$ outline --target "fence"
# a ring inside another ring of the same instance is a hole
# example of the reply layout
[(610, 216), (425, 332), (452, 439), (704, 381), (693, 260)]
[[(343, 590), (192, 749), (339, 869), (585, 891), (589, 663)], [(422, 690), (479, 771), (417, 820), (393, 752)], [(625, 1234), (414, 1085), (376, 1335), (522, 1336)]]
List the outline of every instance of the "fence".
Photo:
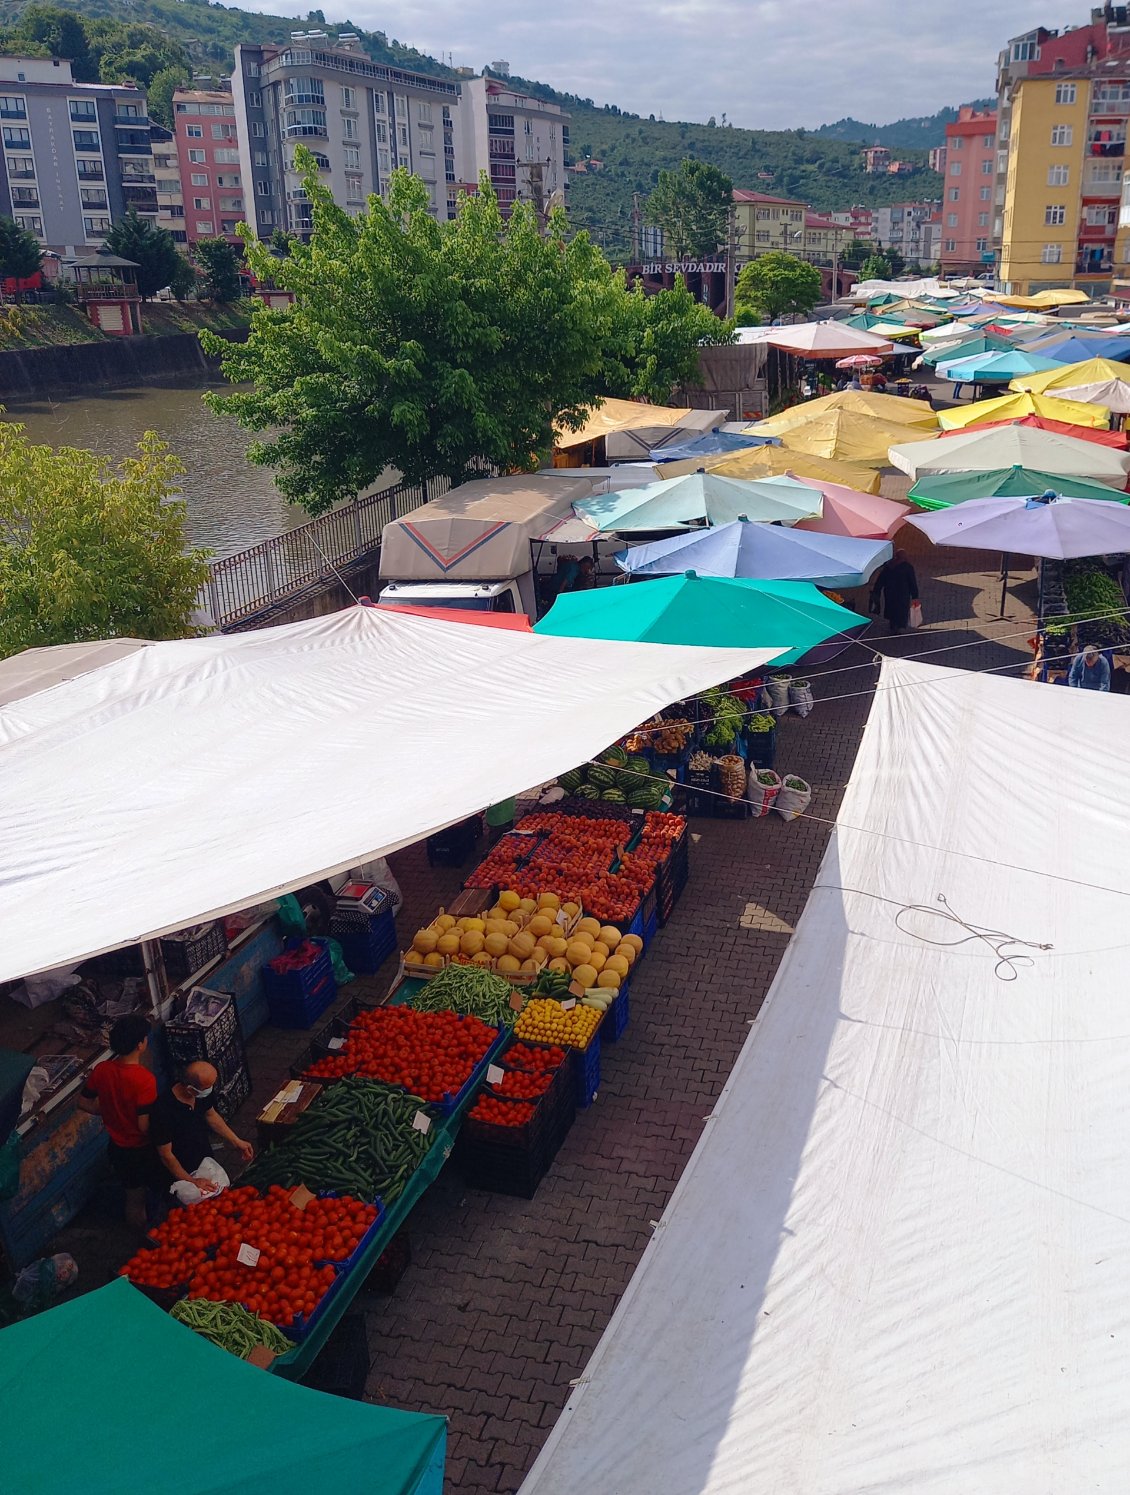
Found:
[(211, 564), (211, 577), (199, 601), (220, 629), (242, 620), (317, 583), (323, 582), (343, 567), (379, 548), (384, 525), (448, 491), (451, 483), (441, 478), (430, 480), (426, 494), (421, 484), (402, 483), (352, 502), (296, 528)]

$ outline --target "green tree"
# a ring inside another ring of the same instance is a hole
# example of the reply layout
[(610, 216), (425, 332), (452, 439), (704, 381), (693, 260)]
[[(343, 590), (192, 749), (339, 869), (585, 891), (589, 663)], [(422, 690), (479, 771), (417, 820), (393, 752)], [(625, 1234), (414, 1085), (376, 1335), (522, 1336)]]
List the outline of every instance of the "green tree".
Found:
[(191, 621), (200, 588), (208, 578), (207, 552), (187, 549), (184, 503), (175, 495), (183, 468), (153, 431), (145, 433), (135, 455), (117, 464), (85, 449), (54, 449), (30, 443), (21, 424), (0, 422), (0, 658), (29, 647), (124, 636), (161, 639), (189, 636), (196, 632)]
[(688, 158), (683, 160), (676, 170), (660, 170), (655, 188), (648, 197), (645, 212), (647, 221), (663, 230), (665, 251), (676, 259), (708, 257), (716, 252), (727, 236), (727, 219), (732, 204), (733, 182), (715, 167), (703, 161)]
[(289, 256), (292, 248), (298, 237), (280, 227), (275, 227), (267, 242), (272, 253), (281, 259)]
[(841, 263), (845, 269), (859, 270), (868, 257), (874, 253), (873, 245), (867, 241), (859, 238), (852, 238), (844, 248), (840, 257)]
[(822, 279), (818, 269), (806, 261), (782, 251), (770, 251), (750, 261), (739, 274), (735, 290), (735, 319), (738, 325), (755, 325), (766, 322), (771, 323), (781, 316), (811, 313), (822, 295)]
[(41, 268), (42, 252), (38, 241), (34, 235), (18, 226), (11, 218), (0, 216), (0, 277), (7, 278), (26, 279), (35, 275)]
[(145, 86), (165, 68), (178, 67), (187, 75), (189, 59), (185, 48), (159, 27), (145, 23), (117, 21), (108, 17), (87, 17), (60, 6), (32, 4), (3, 35), (3, 44), (9, 51), (30, 47), (37, 53), (70, 60), (76, 81), (115, 83), (129, 81)]
[(142, 298), (146, 300), (184, 274), (180, 268), (182, 260), (171, 234), (131, 210), (113, 225), (104, 243), (113, 253), (137, 263), (137, 285)]
[(80, 81), (97, 81), (97, 62), (91, 55), (85, 19), (72, 10), (57, 6), (33, 4), (25, 10), (5, 39), (8, 46), (28, 43), (54, 57), (71, 59), (74, 78)]
[(184, 301), (198, 288), (199, 280), (196, 270), (185, 256), (178, 252), (178, 259), (179, 263), (169, 281), (169, 290), (178, 301)]
[(200, 271), (201, 283), (200, 289), (204, 298), (213, 302), (226, 303), (239, 299), (241, 292), (240, 272), (241, 257), (238, 251), (222, 237), (198, 240), (194, 249), (195, 257)]
[(606, 347), (600, 387), (603, 394), (621, 398), (643, 398), (659, 404), (668, 403), (675, 388), (696, 382), (700, 346), (731, 341), (732, 323), (723, 322), (689, 292), (682, 277), (678, 276), (674, 287), (646, 297), (640, 285), (630, 292), (624, 289), (623, 271), (616, 274), (612, 330)]
[(169, 130), (174, 128), (173, 94), (177, 88), (189, 82), (189, 70), (176, 64), (159, 69), (149, 80), (147, 93), (149, 116)]
[(890, 259), (883, 253), (871, 253), (858, 267), (859, 276), (861, 281), (872, 280), (886, 280), (892, 277), (892, 267)]

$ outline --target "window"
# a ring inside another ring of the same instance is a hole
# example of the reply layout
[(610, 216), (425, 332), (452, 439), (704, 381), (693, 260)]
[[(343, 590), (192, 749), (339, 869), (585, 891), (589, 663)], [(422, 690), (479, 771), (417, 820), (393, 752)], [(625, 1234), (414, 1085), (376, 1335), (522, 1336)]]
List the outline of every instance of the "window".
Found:
[[(79, 130), (72, 131), (75, 150), (98, 152), (100, 148), (100, 138), (97, 131)], [(26, 136), (28, 131), (22, 132)]]
[(137, 104), (127, 103), (117, 101), (115, 105), (115, 114), (122, 118), (130, 120), (139, 120), (143, 117), (141, 108)]
[(198, 196), (193, 199), (193, 207), (198, 210), (209, 210), (211, 206), (210, 198), (205, 196)]
[(382, 115), (386, 113), (386, 107), (385, 98), (383, 94), (379, 92), (374, 92), (373, 99), (374, 109), (374, 113), (378, 115)]
[[(355, 145), (346, 145), (343, 149), (343, 164), (346, 170), (360, 168), (360, 148)], [(385, 126), (377, 123), (376, 128), (378, 132), (377, 138), (378, 142), (383, 142), (388, 138), (383, 134)]]
[(1066, 210), (1063, 204), (1045, 206), (1045, 226), (1056, 226), (1063, 225), (1066, 220)]
[(409, 144), (408, 131), (408, 126), (404, 123), (398, 125), (398, 144), (401, 149), (407, 150)]
[(259, 218), (261, 223), (266, 226), (271, 226), (274, 222), (274, 215), (272, 210), (264, 209), (259, 211)]
[(231, 235), (235, 234), (240, 219), (223, 219), (221, 222), (221, 230), (226, 235)]
[(992, 135), (986, 135), (982, 137), (982, 144), (984, 149), (990, 150), (994, 147), (995, 141), (995, 137)]
[(265, 132), (262, 122), (256, 121), (252, 123), (251, 129), (253, 137), (262, 138)]
[[(227, 173), (229, 174), (218, 174), (216, 178), (216, 186), (220, 188), (241, 188), (241, 178), (239, 174)], [(316, 157), (320, 166), (325, 158)]]
[(202, 149), (190, 149), (188, 153), (188, 158), (191, 164), (204, 164), (206, 161), (206, 152)]
[(954, 252), (956, 249), (956, 240), (951, 238), (945, 240), (943, 247), (946, 252)]
[(1073, 127), (1068, 125), (1055, 125), (1051, 133), (1051, 146), (1071, 146), (1073, 142)]
[(253, 152), (253, 167), (264, 168), (268, 165), (266, 152), (260, 151)]
[(386, 176), (391, 169), (390, 162), (390, 152), (386, 149), (378, 149), (378, 159), (379, 167), (382, 177)]
[(343, 138), (347, 141), (353, 141), (359, 139), (358, 124), (356, 119), (346, 115), (342, 120)]
[(988, 239), (984, 237), (981, 237), (976, 240), (976, 248), (978, 252), (985, 252), (989, 246)]
[[(387, 126), (381, 121), (375, 121), (374, 126), (375, 138), (378, 145), (386, 145), (388, 141)], [(350, 164), (347, 160), (346, 165)]]
[(259, 91), (252, 90), (247, 92), (247, 103), (249, 107), (258, 108), (262, 106), (262, 97)]
[(288, 106), (310, 104), (325, 106), (324, 86), (321, 79), (311, 76), (296, 76), (286, 80), (284, 87), (285, 96), (284, 103)]
[(96, 103), (92, 100), (69, 100), (69, 113), (71, 120), (77, 122), (92, 121), (96, 120)]
[(0, 118), (10, 118), (21, 119), (26, 118), (26, 105), (24, 97), (0, 95)]
[(418, 122), (425, 124), (432, 124), (432, 105), (428, 102), (418, 102), (417, 115)]
[(1062, 257), (1062, 246), (1058, 244), (1044, 244), (1041, 254), (1041, 262), (1044, 264), (1057, 264), (1061, 263)]
[(1112, 161), (1089, 162), (1087, 173), (1088, 183), (1096, 185), (1117, 184), (1122, 180), (1122, 166), (1118, 162)]
[(949, 168), (950, 175), (956, 177), (962, 175), (962, 163), (959, 161), (954, 161), (950, 163)]
[(988, 227), (989, 219), (989, 215), (987, 211), (985, 212), (979, 212), (977, 221), (979, 227)]
[(221, 211), (232, 212), (242, 212), (244, 208), (243, 198), (239, 197), (221, 199), (220, 204)]
[(210, 132), (212, 140), (232, 140), (235, 136), (235, 129), (233, 125), (223, 124), (213, 124), (210, 128)]
[(957, 137), (947, 142), (948, 150), (961, 150), (964, 146), (964, 139), (961, 137)]
[(214, 229), (212, 220), (197, 220), (195, 226), (195, 231), (199, 234), (209, 235), (213, 233)]
[(1012, 50), (1012, 57), (1014, 61), (1026, 61), (1037, 60), (1041, 53), (1037, 42), (1032, 40), (1014, 42)]
[[(982, 186), (979, 190), (979, 200), (987, 202), (991, 197), (991, 187), (987, 186)], [(1063, 185), (1056, 183), (1051, 183), (1049, 179), (1049, 185)]]
[(356, 91), (351, 87), (343, 87), (341, 91), (342, 95), (342, 108), (348, 110), (354, 110), (356, 107)]
[(87, 160), (79, 159), (76, 163), (77, 174), (80, 180), (104, 180), (103, 166), (101, 160)]
[(105, 208), (107, 204), (107, 196), (104, 188), (80, 187), (80, 202), (84, 207), (97, 208)]
[(1067, 186), (1069, 178), (1069, 168), (1065, 165), (1053, 165), (1048, 168), (1047, 179), (1047, 184), (1051, 186)]
[(991, 158), (982, 159), (981, 166), (981, 175), (992, 175), (994, 171), (994, 164)]
[(207, 173), (193, 173), (191, 176), (191, 185), (196, 186), (207, 186), (209, 179)]
[(179, 204), (170, 204), (163, 207), (162, 211), (167, 215), (174, 218), (184, 218), (185, 211), (183, 205)]
[(39, 202), (38, 188), (34, 186), (13, 186), (11, 190), (12, 201), (14, 206), (22, 206), (39, 207)]
[(7, 158), (7, 168), (9, 179), (16, 179), (34, 177), (35, 173), (34, 162), (32, 156), (18, 156), (14, 155)]
[(407, 119), (408, 115), (408, 101), (406, 96), (402, 95), (395, 95), (395, 104), (396, 114), (399, 119)]
[(960, 188), (950, 188), (948, 193), (950, 202), (958, 202), (960, 199)]
[(196, 139), (203, 138), (203, 126), (189, 124), (186, 128), (186, 137)]
[(258, 78), (260, 71), (258, 63), (248, 62), (245, 69), (245, 76), (249, 78)]
[(761, 243), (768, 243), (770, 239), (770, 234), (768, 230), (759, 230), (755, 232), (755, 241)]
[(259, 181), (256, 185), (256, 190), (258, 195), (264, 197), (268, 197), (272, 195), (272, 184), (268, 181)]
[(283, 115), (284, 133), (291, 138), (312, 135), (326, 136), (327, 132), (327, 117), (324, 109), (310, 108), (288, 108)]
[(84, 216), (83, 220), (84, 232), (87, 237), (102, 237), (109, 231), (111, 224), (109, 216)]
[[(37, 215), (31, 215), (17, 214), (14, 221), (19, 228), (38, 236), (43, 236), (43, 222), (41, 217)], [(102, 220), (108, 227), (109, 219)]]
[(358, 174), (351, 174), (347, 173), (345, 179), (347, 201), (354, 203), (363, 201), (364, 197), (362, 177)]
[(952, 212), (947, 215), (946, 222), (948, 227), (953, 228), (957, 228), (959, 220), (958, 214)]
[(1075, 83), (1067, 83), (1061, 82), (1056, 85), (1055, 92), (1055, 105), (1075, 105), (1077, 96), (1077, 87)]
[(218, 164), (237, 164), (239, 160), (239, 153), (237, 149), (228, 149), (216, 149), (213, 154), (214, 161)]

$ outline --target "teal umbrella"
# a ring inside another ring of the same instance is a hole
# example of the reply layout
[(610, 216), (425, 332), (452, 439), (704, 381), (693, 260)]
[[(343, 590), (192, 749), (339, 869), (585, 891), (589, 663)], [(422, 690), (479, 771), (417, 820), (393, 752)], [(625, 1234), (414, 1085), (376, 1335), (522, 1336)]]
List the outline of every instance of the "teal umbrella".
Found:
[(956, 382), (968, 382), (1007, 381), (1013, 378), (1060, 367), (1057, 360), (1024, 351), (1014, 347), (1006, 351), (974, 355), (967, 354), (963, 347), (959, 347), (953, 360), (941, 360), (935, 364), (939, 377)]
[(1092, 499), (1125, 504), (1130, 502), (1130, 494), (1097, 482), (1062, 474), (1056, 474), (1015, 465), (1007, 468), (984, 471), (923, 474), (909, 490), (908, 497), (923, 509), (942, 509), (971, 500), (993, 497), (1022, 497), (1053, 490), (1063, 496)]
[(789, 524), (822, 514), (822, 497), (820, 492), (797, 479), (783, 476), (754, 480), (735, 479), (707, 472), (696, 472), (634, 488), (617, 490), (573, 503), (575, 513), (601, 531), (620, 533), (686, 528), (691, 525), (734, 523), (741, 514), (751, 519)]
[(677, 576), (561, 594), (533, 631), (553, 636), (736, 648), (780, 648), (783, 652), (774, 664), (793, 663), (821, 642), (861, 629), (869, 620), (829, 600), (811, 583), (701, 577), (692, 570)]
[(959, 361), (965, 358), (996, 352), (1006, 352), (1015, 346), (1006, 338), (994, 333), (981, 333), (970, 337), (960, 338), (960, 328), (954, 337), (958, 341), (930, 346), (928, 351), (923, 353), (920, 360), (922, 364), (930, 367)]

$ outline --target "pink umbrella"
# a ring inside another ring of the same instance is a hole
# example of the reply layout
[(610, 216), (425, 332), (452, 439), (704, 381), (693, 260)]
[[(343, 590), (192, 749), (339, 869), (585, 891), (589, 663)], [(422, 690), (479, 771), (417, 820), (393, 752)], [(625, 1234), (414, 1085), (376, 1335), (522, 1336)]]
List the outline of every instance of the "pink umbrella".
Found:
[(843, 358), (856, 353), (889, 354), (895, 352), (893, 343), (863, 330), (850, 327), (841, 322), (820, 321), (804, 324), (771, 328), (764, 340), (769, 345), (806, 360)]
[(835, 367), (841, 369), (866, 369), (881, 366), (884, 361), (881, 357), (871, 354), (856, 354), (836, 361)]
[(888, 539), (911, 509), (909, 505), (822, 480), (806, 478), (790, 473), (790, 477), (821, 492), (825, 500), (821, 517), (802, 520), (794, 528), (857, 538)]

